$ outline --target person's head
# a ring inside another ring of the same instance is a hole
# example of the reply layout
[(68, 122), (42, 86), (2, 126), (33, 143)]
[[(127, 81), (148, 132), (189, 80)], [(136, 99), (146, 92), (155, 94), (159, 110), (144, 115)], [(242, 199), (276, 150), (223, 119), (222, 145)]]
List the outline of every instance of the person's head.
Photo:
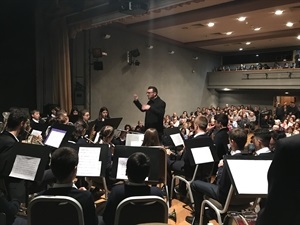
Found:
[(88, 110), (86, 109), (84, 109), (80, 111), (80, 116), (81, 120), (86, 121), (88, 121), (90, 118), (90, 114)]
[(204, 116), (197, 116), (194, 121), (194, 127), (196, 131), (196, 132), (203, 131), (205, 132), (207, 128), (208, 124), (208, 121), (206, 117)]
[(31, 113), (31, 117), (36, 120), (39, 120), (40, 118), (40, 112), (37, 110), (32, 110)]
[(142, 146), (158, 146), (160, 145), (159, 136), (157, 130), (154, 128), (148, 128), (145, 132), (144, 136), (144, 140), (143, 141)]
[(74, 123), (74, 127), (75, 129), (72, 134), (73, 136), (74, 141), (77, 141), (81, 136), (85, 135), (86, 132), (88, 128), (88, 124), (81, 120), (79, 120)]
[(138, 152), (134, 153), (128, 158), (126, 166), (126, 173), (130, 182), (139, 183), (143, 183), (148, 175), (149, 177), (150, 167), (150, 160), (148, 156), (141, 152)]
[(233, 128), (229, 133), (229, 142), (232, 150), (243, 150), (247, 141), (247, 134), (245, 130), (240, 128)]
[(259, 128), (254, 131), (254, 138), (253, 140), (256, 150), (258, 150), (264, 147), (269, 147), (269, 145), (271, 137), (271, 133), (268, 129), (264, 128)]
[(79, 114), (79, 110), (75, 107), (71, 109), (71, 111), (70, 115), (78, 116), (77, 115)]
[(275, 150), (276, 144), (276, 143), (278, 140), (286, 137), (286, 133), (283, 131), (278, 130), (274, 131), (274, 129), (271, 133), (271, 137), (269, 145), (269, 148), (273, 151)]
[(113, 138), (114, 134), (114, 128), (112, 126), (106, 125), (108, 126), (104, 126), (100, 131), (100, 138), (102, 139), (104, 143), (110, 143)]
[(51, 158), (51, 162), (50, 166), (53, 173), (53, 174), (57, 180), (58, 183), (69, 183), (73, 181), (73, 180), (76, 176), (78, 161), (78, 153), (73, 149), (69, 147), (63, 147), (56, 149), (53, 153)]
[(228, 116), (225, 114), (221, 113), (221, 114), (216, 115), (215, 120), (216, 120), (216, 124), (219, 129), (226, 127), (227, 127), (228, 123)]
[(100, 108), (99, 113), (99, 119), (105, 118), (109, 118), (109, 112), (107, 107), (104, 106)]
[(58, 111), (56, 115), (57, 119), (58, 122), (63, 124), (67, 124), (69, 122), (69, 118), (67, 113), (66, 110), (61, 109), (61, 110)]
[(157, 88), (153, 86), (149, 86), (146, 93), (149, 100), (156, 98), (158, 94), (158, 92)]
[(133, 130), (132, 129), (132, 127), (128, 124), (127, 123), (124, 127), (124, 130), (129, 131)]
[(28, 113), (23, 110), (19, 108), (13, 108), (10, 110), (10, 114), (7, 121), (6, 128), (9, 131), (14, 131), (21, 132), (25, 129), (26, 123), (29, 118), (29, 117)]

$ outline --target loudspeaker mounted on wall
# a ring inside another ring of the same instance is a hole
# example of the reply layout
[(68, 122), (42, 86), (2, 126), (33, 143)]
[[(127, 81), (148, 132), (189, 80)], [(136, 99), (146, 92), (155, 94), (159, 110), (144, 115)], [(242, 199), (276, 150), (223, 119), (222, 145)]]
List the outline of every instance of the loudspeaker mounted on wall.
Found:
[(96, 61), (93, 63), (94, 69), (95, 70), (103, 70), (103, 62), (101, 61)]

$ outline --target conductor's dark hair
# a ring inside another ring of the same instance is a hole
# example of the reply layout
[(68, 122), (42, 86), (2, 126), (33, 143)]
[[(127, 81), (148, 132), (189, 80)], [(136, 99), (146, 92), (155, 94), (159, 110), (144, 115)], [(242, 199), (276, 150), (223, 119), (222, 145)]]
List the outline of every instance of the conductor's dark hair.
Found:
[(272, 134), (267, 128), (259, 128), (254, 131), (254, 137), (260, 139), (264, 147), (269, 147), (269, 145)]
[(67, 147), (61, 147), (54, 151), (51, 158), (51, 169), (54, 175), (58, 181), (61, 181), (67, 178), (78, 164), (78, 154), (73, 148)]
[(154, 91), (157, 95), (158, 93), (158, 89), (154, 86), (149, 86), (148, 89), (153, 89), (153, 93)]
[(7, 130), (12, 131), (10, 130), (14, 130), (22, 123), (20, 122), (25, 122), (29, 119), (29, 115), (26, 111), (19, 108), (11, 108), (10, 110), (10, 114), (7, 121)]
[(232, 129), (229, 133), (229, 139), (235, 141), (235, 142), (237, 145), (239, 150), (244, 150), (245, 145), (247, 141), (247, 134), (245, 130), (240, 128), (236, 128)]
[(139, 183), (143, 183), (148, 175), (149, 177), (150, 167), (150, 159), (148, 156), (141, 152), (135, 152), (137, 153), (133, 153), (128, 159), (127, 162), (127, 166), (126, 173), (130, 182)]

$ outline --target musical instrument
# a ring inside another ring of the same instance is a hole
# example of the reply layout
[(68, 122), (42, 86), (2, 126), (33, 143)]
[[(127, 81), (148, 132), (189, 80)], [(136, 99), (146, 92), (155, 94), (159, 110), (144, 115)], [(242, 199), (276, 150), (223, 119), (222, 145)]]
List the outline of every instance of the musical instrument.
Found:
[(229, 212), (226, 217), (224, 221), (224, 224), (233, 225), (255, 225), (257, 217), (257, 215), (255, 212), (251, 211), (247, 211), (245, 212)]
[(6, 128), (8, 118), (10, 114), (10, 112), (4, 112), (2, 113), (3, 119), (3, 123), (1, 128), (0, 129), (0, 133), (2, 133)]

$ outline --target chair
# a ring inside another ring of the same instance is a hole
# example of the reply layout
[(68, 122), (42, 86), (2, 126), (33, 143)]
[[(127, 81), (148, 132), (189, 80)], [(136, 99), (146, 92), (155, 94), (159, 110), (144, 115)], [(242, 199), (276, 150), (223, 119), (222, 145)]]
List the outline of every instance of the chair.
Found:
[(132, 197), (129, 197), (120, 202), (117, 208), (116, 212), (114, 225), (133, 225), (143, 223), (167, 223), (168, 219), (168, 207), (166, 202), (161, 197), (155, 196), (136, 196)]
[(31, 225), (65, 225), (69, 224), (76, 225), (84, 225), (84, 221), (83, 212), (82, 208), (79, 202), (75, 199), (71, 197), (65, 196), (38, 196), (33, 199), (29, 204), (28, 209), (28, 224)]
[(235, 193), (235, 190), (232, 184), (231, 186), (225, 202), (224, 206), (220, 203), (214, 199), (210, 198), (206, 198), (202, 201), (200, 215), (200, 225), (204, 225), (203, 222), (203, 216), (205, 212), (205, 208), (207, 204), (211, 209), (213, 209), (214, 210), (217, 216), (217, 220), (218, 224), (222, 225), (223, 224), (222, 220), (221, 215), (230, 211), (238, 211), (254, 209), (260, 200), (260, 198), (250, 197), (242, 197)]

